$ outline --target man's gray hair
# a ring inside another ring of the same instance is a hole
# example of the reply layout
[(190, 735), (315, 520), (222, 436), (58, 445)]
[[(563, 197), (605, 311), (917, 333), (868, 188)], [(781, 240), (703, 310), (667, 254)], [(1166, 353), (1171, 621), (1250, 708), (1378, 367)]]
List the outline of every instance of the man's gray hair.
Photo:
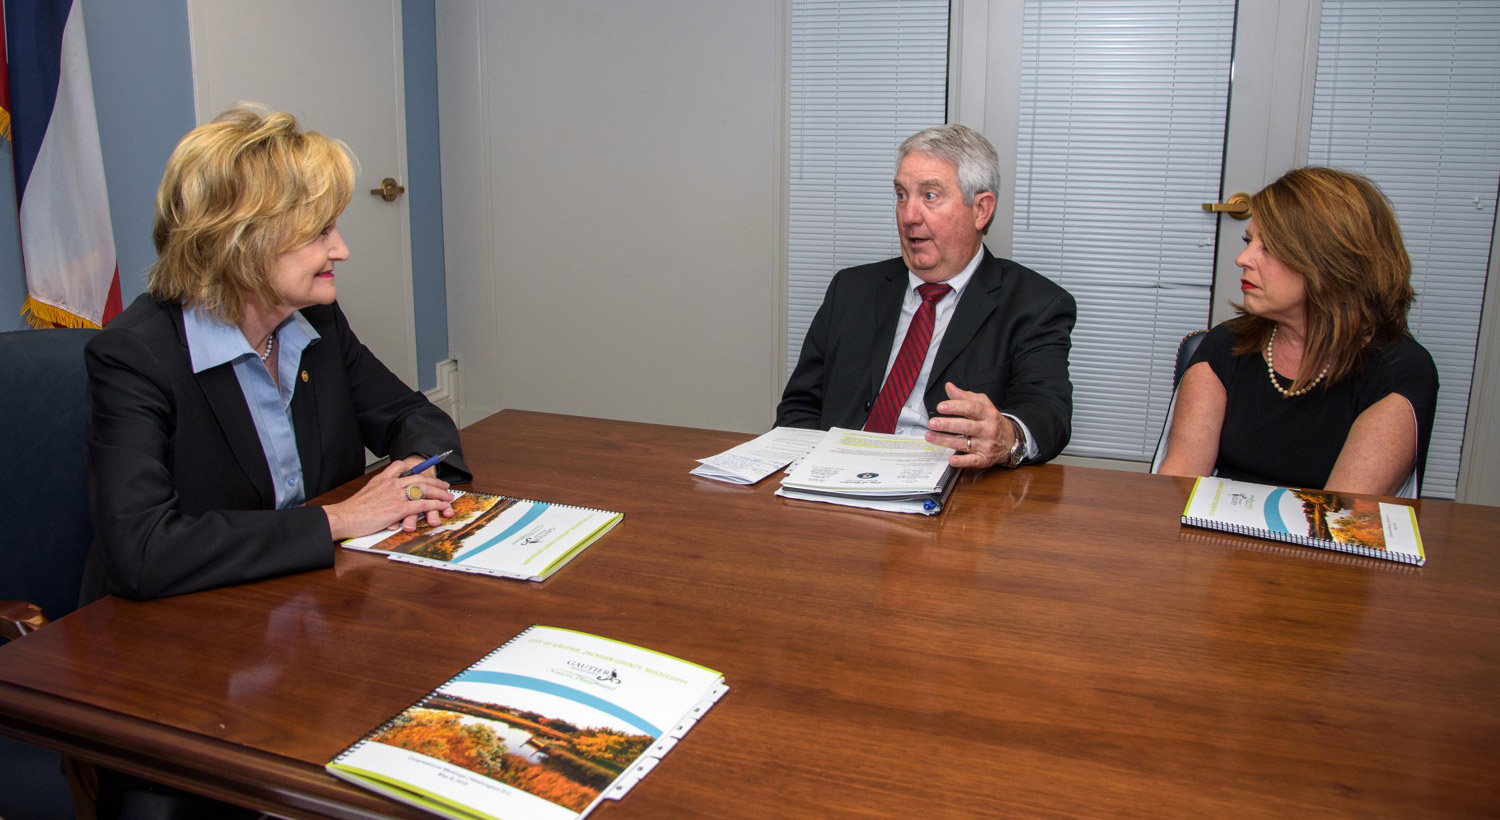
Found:
[(968, 127), (956, 124), (945, 124), (923, 130), (907, 138), (898, 149), (897, 165), (911, 153), (920, 153), (935, 156), (955, 165), (963, 200), (966, 205), (973, 205), (977, 195), (982, 192), (989, 192), (998, 198), (1001, 179), (998, 156), (992, 145), (983, 135)]

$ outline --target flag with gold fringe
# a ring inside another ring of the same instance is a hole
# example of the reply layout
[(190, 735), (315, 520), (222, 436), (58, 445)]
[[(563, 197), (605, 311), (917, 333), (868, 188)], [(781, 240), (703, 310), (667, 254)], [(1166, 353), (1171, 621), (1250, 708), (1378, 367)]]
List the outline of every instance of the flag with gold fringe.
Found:
[(8, 0), (3, 7), (13, 155), (28, 298), (21, 311), (32, 326), (100, 327), (121, 310), (120, 282), (108, 205), (81, 3), (77, 0)]
[(0, 2), (0, 136), (7, 140), (11, 139), (11, 125), (8, 72), (8, 61), (6, 53), (3, 6), (3, 2)]

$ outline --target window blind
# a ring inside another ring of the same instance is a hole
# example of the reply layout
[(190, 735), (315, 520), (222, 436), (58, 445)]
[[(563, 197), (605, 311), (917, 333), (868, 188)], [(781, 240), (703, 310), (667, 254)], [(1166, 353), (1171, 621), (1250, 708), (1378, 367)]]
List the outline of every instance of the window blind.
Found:
[(1409, 319), (1413, 334), (1435, 358), (1442, 386), (1423, 484), (1423, 495), (1452, 498), (1455, 492), (1500, 180), (1500, 22), (1500, 3), (1453, 0), (1323, 0), (1308, 162), (1361, 172), (1377, 182), (1394, 204), (1413, 266), (1413, 285), (1419, 297)]
[(1143, 461), (1151, 458), (1169, 403), (1176, 348), (1183, 335), (1209, 323), (1217, 220), (1199, 207), (1219, 196), (1235, 17), (1235, 0), (1160, 0), (1153, 2), (1082, 0), (1029, 0), (1025, 3), (1013, 258), (1063, 285), (1077, 299), (1079, 312), (1070, 360), (1074, 394), (1073, 433), (1067, 454)]
[(946, 121), (948, 0), (794, 0), (789, 60), (789, 164), (787, 331), (787, 371), (794, 369), (807, 330), (833, 274), (842, 268), (900, 255), (892, 189), (896, 148), (909, 134)]

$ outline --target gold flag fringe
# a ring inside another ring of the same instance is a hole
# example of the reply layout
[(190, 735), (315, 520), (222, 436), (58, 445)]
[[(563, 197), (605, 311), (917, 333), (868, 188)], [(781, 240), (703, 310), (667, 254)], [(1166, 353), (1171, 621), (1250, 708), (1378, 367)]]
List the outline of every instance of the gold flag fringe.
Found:
[(12, 139), (11, 120), (11, 115), (9, 111), (0, 107), (0, 135), (8, 140)]
[(67, 327), (72, 328), (100, 328), (99, 324), (53, 305), (43, 303), (32, 297), (28, 297), (21, 309), (21, 314), (25, 321), (33, 328)]

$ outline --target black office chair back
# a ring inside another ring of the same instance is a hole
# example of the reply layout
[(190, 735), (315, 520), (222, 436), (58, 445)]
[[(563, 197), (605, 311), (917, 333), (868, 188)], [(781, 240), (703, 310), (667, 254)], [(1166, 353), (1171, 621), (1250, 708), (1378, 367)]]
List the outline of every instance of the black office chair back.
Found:
[(1169, 440), (1169, 434), (1175, 411), (1176, 390), (1207, 330), (1196, 330), (1183, 337), (1177, 349), (1172, 384), (1173, 390), (1167, 413), (1152, 460), (1150, 470), (1153, 474), (1158, 472), (1167, 452)]
[(1201, 342), (1206, 330), (1197, 330), (1186, 335), (1180, 342), (1177, 351), (1173, 379), (1173, 389), (1177, 388), (1196, 350)]
[(86, 488), (86, 381), (83, 346), (99, 331), (86, 329), (49, 329), (0, 332), (0, 427), (10, 445), (4, 455), (5, 477), (0, 483), (0, 493), (8, 510), (6, 531), (0, 539), (0, 599), (23, 599), (39, 605), (50, 619), (58, 618), (76, 609), (83, 569), (92, 536)]

